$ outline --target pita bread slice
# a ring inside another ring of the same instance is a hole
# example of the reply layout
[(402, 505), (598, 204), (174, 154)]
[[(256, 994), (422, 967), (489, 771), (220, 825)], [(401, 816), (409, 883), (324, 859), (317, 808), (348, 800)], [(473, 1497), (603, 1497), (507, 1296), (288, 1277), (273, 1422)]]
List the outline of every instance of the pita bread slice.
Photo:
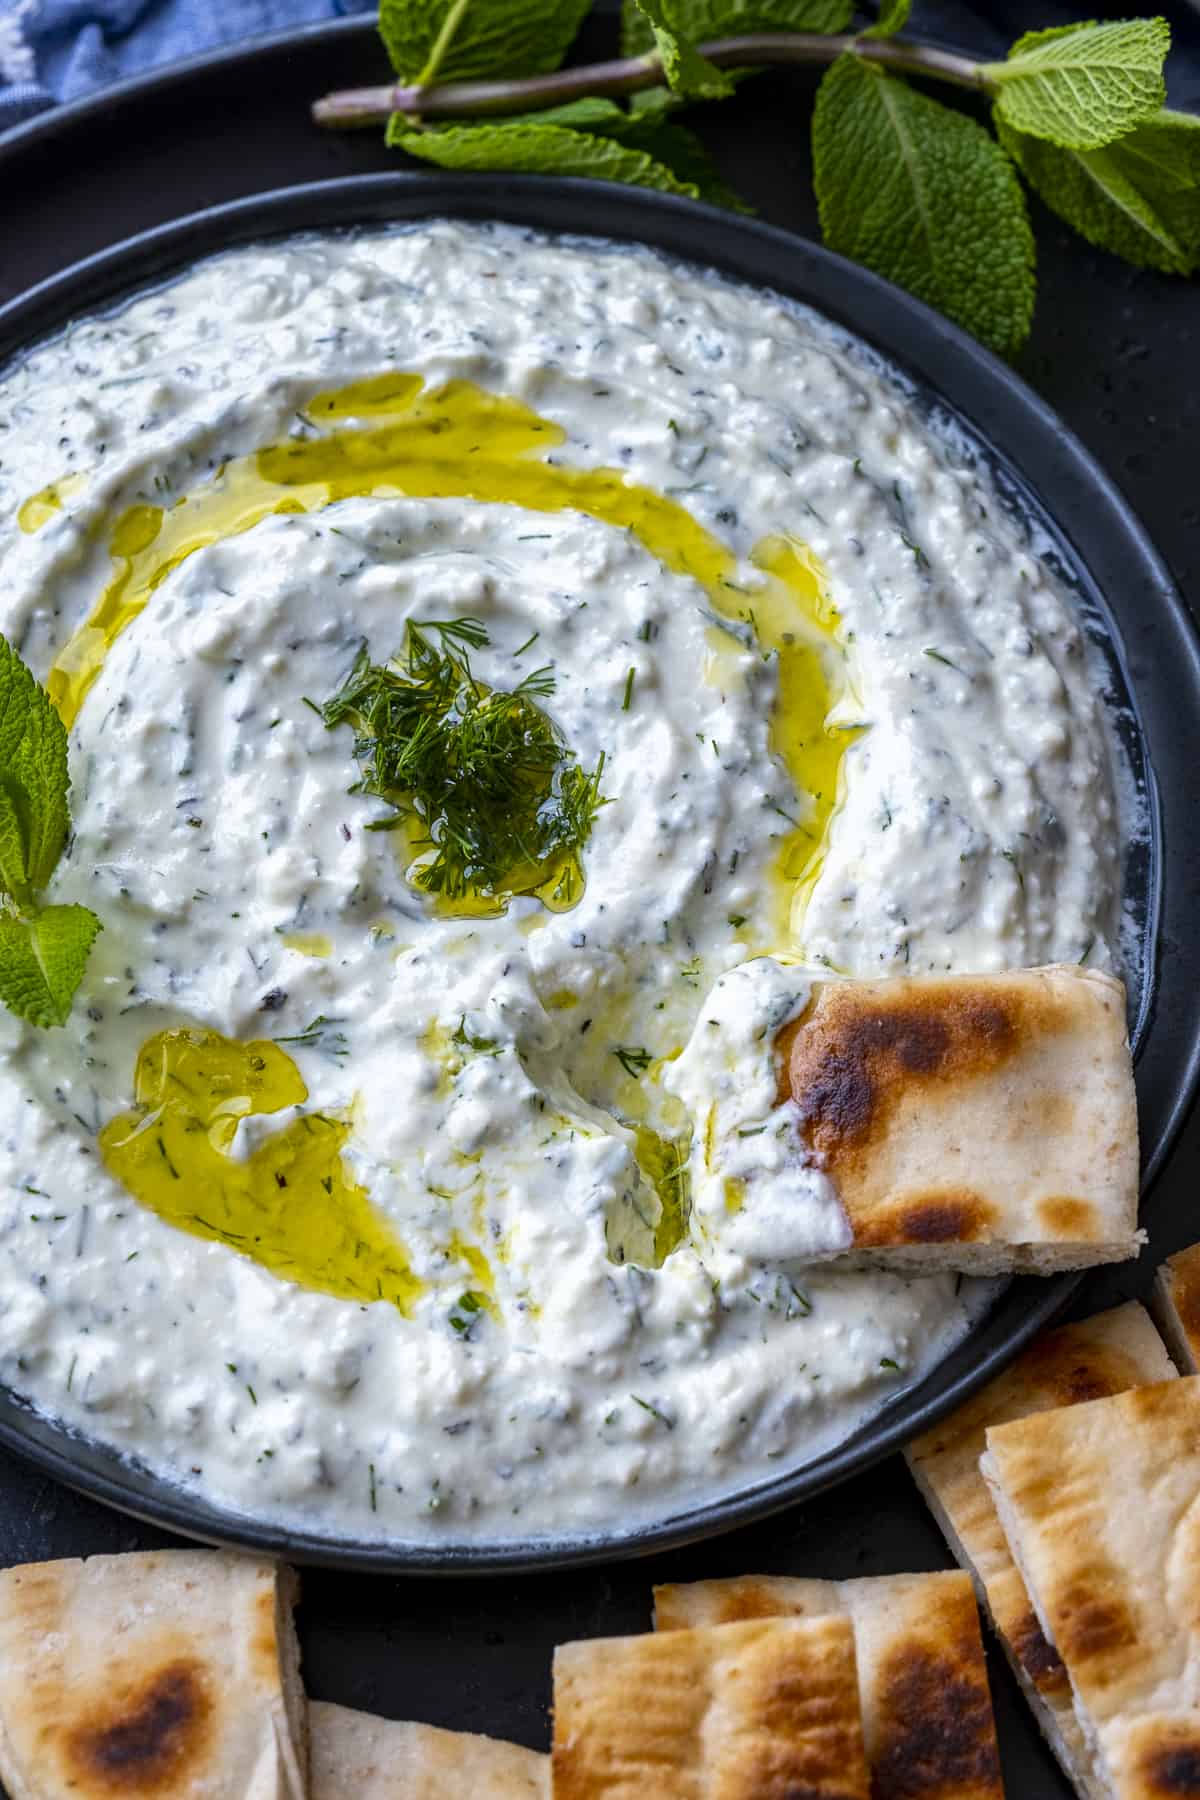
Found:
[(1200, 1795), (1200, 1375), (1144, 1387), (990, 1428), (981, 1467), (1046, 1636), (1058, 1648), (1071, 1682), (1077, 1714), (1109, 1800), (1157, 1800), (1166, 1796)]
[(806, 1011), (779, 1033), (780, 1098), (796, 1102), (803, 1141), (833, 1183), (853, 1236), (848, 1252), (859, 1260), (901, 1267), (950, 1268), (983, 1275), (1022, 1270), (1043, 1274), (1137, 1256), (1138, 1136), (1123, 987), (1107, 974), (1064, 965), (1003, 974), (817, 983)]
[(1040, 1336), (1015, 1363), (959, 1409), (907, 1447), (907, 1464), (957, 1559), (975, 1581), (982, 1602), (1042, 1731), (1076, 1790), (1094, 1800), (1103, 1793), (1091, 1770), (1089, 1752), (1075, 1715), (1068, 1679), (1057, 1653), (1046, 1640), (1012, 1556), (979, 1465), (988, 1426), (1171, 1378), (1174, 1369), (1144, 1307), (1132, 1302), (1085, 1321), (1063, 1326)]
[(754, 1800), (868, 1800), (870, 1790), (861, 1732), (852, 1627), (846, 1616), (770, 1619), (703, 1629), (567, 1644), (555, 1653), (553, 1800)]
[(1200, 1245), (1194, 1245), (1165, 1260), (1156, 1273), (1151, 1308), (1177, 1366), (1182, 1374), (1200, 1373)]
[(486, 1796), (488, 1800), (550, 1800), (550, 1757), (513, 1744), (473, 1734), (443, 1730), (421, 1724), (391, 1721), (331, 1704), (310, 1701), (311, 1765), (311, 1800), (464, 1800), (464, 1796)]
[(291, 1615), (297, 1591), (293, 1572), (279, 1565), (210, 1550), (141, 1553), (32, 1564), (0, 1573), (0, 1773), (11, 1800), (159, 1800), (305, 1800), (308, 1745), (298, 1651)]
[(770, 1616), (804, 1617), (845, 1611), (854, 1630), (863, 1730), (873, 1800), (1003, 1800), (1003, 1786), (975, 1594), (968, 1575), (957, 1571), (832, 1581), (746, 1576), (655, 1589), (656, 1630), (676, 1630)]

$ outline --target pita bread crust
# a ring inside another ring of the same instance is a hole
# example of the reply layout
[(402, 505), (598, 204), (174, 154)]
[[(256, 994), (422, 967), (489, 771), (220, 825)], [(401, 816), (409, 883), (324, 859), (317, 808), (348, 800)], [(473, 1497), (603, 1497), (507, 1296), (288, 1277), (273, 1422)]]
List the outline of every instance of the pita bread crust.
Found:
[(1137, 1117), (1122, 984), (1104, 973), (1061, 965), (994, 975), (815, 983), (809, 1008), (778, 1035), (782, 1098), (797, 1102), (804, 1140), (833, 1183), (853, 1234), (851, 1256), (896, 1266), (947, 1267), (982, 1273), (1079, 1267), (1136, 1256), (1142, 1240), (1137, 1231), (1138, 1169)]
[(423, 1724), (392, 1721), (327, 1703), (309, 1703), (312, 1753), (310, 1800), (464, 1800), (465, 1796), (486, 1796), (488, 1800), (550, 1800), (550, 1757), (486, 1736), (443, 1730)]
[(126, 1795), (155, 1800), (304, 1800), (308, 1748), (298, 1698), (298, 1656), (291, 1619), (295, 1577), (273, 1564), (224, 1553), (199, 1550), (143, 1553), (29, 1565), (0, 1573), (0, 1774), (12, 1800), (109, 1800)]
[(992, 1428), (981, 1466), (1046, 1634), (1059, 1649), (1071, 1681), (1078, 1717), (1103, 1766), (1113, 1797), (1200, 1793), (1200, 1375), (1164, 1382)]
[(798, 1619), (770, 1619), (703, 1629), (567, 1644), (555, 1653), (553, 1800), (766, 1800), (868, 1800), (870, 1790), (862, 1740), (851, 1622), (844, 1615)]
[(656, 1629), (675, 1630), (778, 1615), (802, 1617), (845, 1611), (854, 1628), (864, 1738), (874, 1800), (1004, 1800), (998, 1750), (974, 1590), (968, 1576), (958, 1571), (831, 1581), (752, 1576), (656, 1588)]
[(1104, 1793), (1090, 1767), (1090, 1753), (1075, 1714), (1068, 1678), (1058, 1653), (1047, 1640), (1008, 1545), (991, 1496), (979, 1468), (988, 1426), (1080, 1403), (1147, 1383), (1165, 1381), (1174, 1374), (1170, 1361), (1145, 1309), (1134, 1301), (1092, 1318), (1044, 1333), (1011, 1366), (964, 1405), (910, 1445), (905, 1453), (909, 1467), (959, 1562), (971, 1574), (1012, 1667), (1056, 1756), (1079, 1791), (1093, 1797)]
[(1182, 1374), (1200, 1373), (1200, 1245), (1194, 1245), (1165, 1260), (1156, 1273), (1152, 1310), (1178, 1368)]

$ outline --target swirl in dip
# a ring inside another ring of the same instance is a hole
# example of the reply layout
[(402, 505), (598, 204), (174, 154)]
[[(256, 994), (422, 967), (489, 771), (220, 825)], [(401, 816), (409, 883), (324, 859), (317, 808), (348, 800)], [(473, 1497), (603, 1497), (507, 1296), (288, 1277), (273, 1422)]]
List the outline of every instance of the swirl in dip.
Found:
[[(48, 898), (86, 902), (105, 926), (65, 1030), (0, 1023), (0, 1129), (7, 1189), (0, 1240), (0, 1376), (36, 1406), (228, 1506), (330, 1534), (454, 1543), (628, 1528), (810, 1459), (946, 1354), (982, 1301), (978, 1284), (807, 1265), (830, 1231), (828, 1194), (759, 1130), (775, 1102), (773, 1032), (805, 1003), (805, 971), (868, 976), (1111, 959), (1121, 881), (1112, 753), (1082, 624), (978, 471), (953, 458), (894, 380), (814, 314), (640, 250), (440, 222), (417, 230), (302, 239), (226, 254), (37, 350), (0, 380), (1, 627), (71, 723), (73, 839)], [(452, 891), (428, 883), (451, 826), (421, 831), (364, 777), (372, 749), (360, 715), (332, 720), (326, 704), (368, 665), (413, 689), (418, 645), (458, 656), (449, 721), (459, 731), (469, 690), (551, 749), (525, 814), (545, 837)], [(714, 1007), (738, 1059), (744, 1164), (692, 1205), (688, 1150), (713, 1070), (703, 1034)], [(591, 784), (587, 830), (553, 848), (569, 780)]]

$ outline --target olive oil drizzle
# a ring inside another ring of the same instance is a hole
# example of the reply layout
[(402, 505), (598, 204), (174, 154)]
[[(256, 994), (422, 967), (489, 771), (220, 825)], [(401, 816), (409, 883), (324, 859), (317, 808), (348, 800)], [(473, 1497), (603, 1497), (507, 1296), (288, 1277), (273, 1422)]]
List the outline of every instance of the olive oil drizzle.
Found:
[(308, 1091), (292, 1058), (271, 1041), (237, 1042), (205, 1028), (175, 1028), (155, 1034), (141, 1047), (135, 1068), (133, 1110), (113, 1118), (99, 1134), (104, 1164), (140, 1202), (170, 1224), (199, 1237), (222, 1242), (282, 1278), (349, 1301), (388, 1301), (406, 1315), (424, 1289), (402, 1246), (363, 1189), (350, 1178), (340, 1154), (351, 1130), (347, 1121), (308, 1111), (271, 1134), (244, 1159), (231, 1155), (239, 1120), (304, 1105)]

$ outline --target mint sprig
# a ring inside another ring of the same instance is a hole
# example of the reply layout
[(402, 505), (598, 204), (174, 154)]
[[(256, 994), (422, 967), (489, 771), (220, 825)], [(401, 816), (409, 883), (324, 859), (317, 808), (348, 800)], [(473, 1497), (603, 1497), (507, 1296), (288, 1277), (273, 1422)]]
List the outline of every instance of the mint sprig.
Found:
[[(388, 118), (388, 141), (416, 157), (452, 168), (595, 176), (728, 205), (744, 205), (721, 182), (696, 138), (670, 116), (682, 105), (725, 96), (740, 78), (766, 66), (827, 65), (813, 114), (814, 177), (824, 240), (940, 308), (995, 349), (1011, 356), (1027, 337), (1033, 313), (1035, 251), (1019, 177), (1088, 242), (1136, 264), (1186, 276), (1200, 265), (1200, 119), (1166, 109), (1163, 71), (1170, 33), (1163, 18), (1084, 22), (1024, 34), (1003, 60), (983, 61), (905, 35), (912, 0), (877, 0), (874, 21), (848, 31), (853, 0), (623, 0), (620, 43), (627, 61), (560, 69), (586, 0), (383, 0), (380, 25), (401, 85), (328, 95), (313, 108), (318, 123), (347, 126)], [(914, 78), (951, 84), (990, 104), (994, 131), (912, 84)]]
[(101, 923), (88, 908), (76, 904), (40, 906), (36, 897), (50, 878), (62, 852), (69, 827), (66, 728), (48, 696), (7, 641), (0, 636), (0, 1001), (13, 1013), (39, 1027), (64, 1025)]

